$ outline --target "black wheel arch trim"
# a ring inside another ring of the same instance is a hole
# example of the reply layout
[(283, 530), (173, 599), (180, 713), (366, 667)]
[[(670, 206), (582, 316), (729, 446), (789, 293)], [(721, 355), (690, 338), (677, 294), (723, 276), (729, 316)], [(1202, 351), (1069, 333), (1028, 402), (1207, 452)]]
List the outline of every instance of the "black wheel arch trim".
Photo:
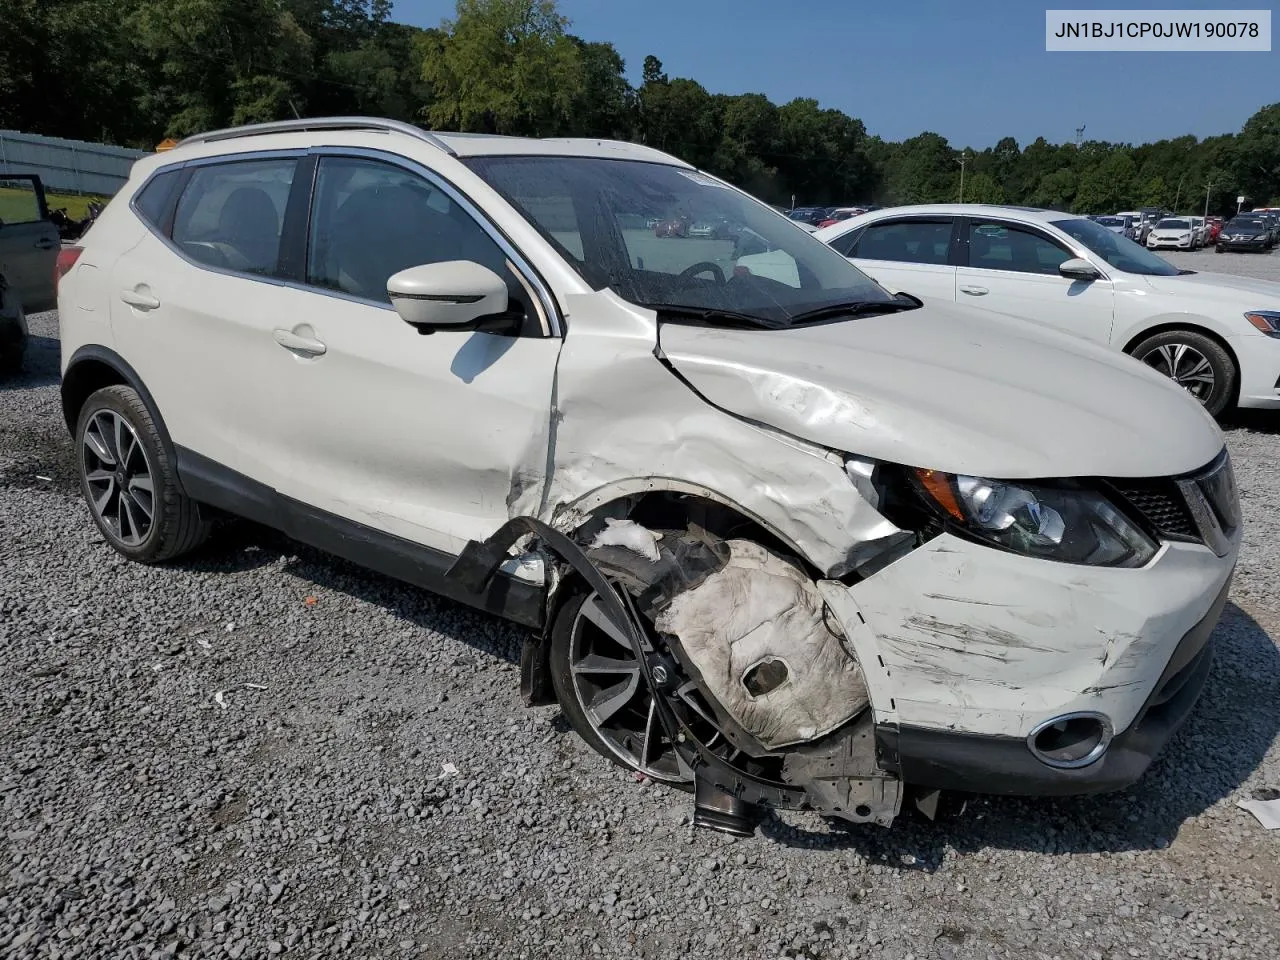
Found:
[[(79, 398), (79, 402), (73, 402), (73, 386), (75, 382), (75, 372), (87, 363), (100, 363), (111, 369), (119, 378), (118, 382), (128, 386), (136, 391), (151, 415), (164, 453), (170, 464), (177, 464), (176, 450), (154, 398), (134, 368), (115, 351), (108, 347), (98, 344), (87, 344), (78, 348), (67, 363), (60, 385), (60, 396), (64, 420), (74, 442), (76, 427), (83, 403), (94, 390), (89, 391)], [(182, 488), (181, 476), (176, 475), (177, 483)]]

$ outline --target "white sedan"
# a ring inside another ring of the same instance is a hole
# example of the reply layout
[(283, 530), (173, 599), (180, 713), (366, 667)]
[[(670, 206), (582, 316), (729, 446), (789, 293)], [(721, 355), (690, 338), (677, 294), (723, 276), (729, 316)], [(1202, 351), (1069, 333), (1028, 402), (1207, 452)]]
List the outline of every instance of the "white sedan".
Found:
[(1167, 248), (1189, 250), (1195, 249), (1200, 245), (1197, 228), (1191, 218), (1167, 218), (1159, 221), (1147, 236), (1146, 246), (1151, 249)]
[(1280, 409), (1280, 283), (1179, 269), (1139, 245), (1086, 218), (1060, 212), (984, 205), (923, 205), (880, 210), (822, 229), (815, 234), (889, 289), (922, 297), (958, 302), (1039, 323), (1126, 352), (1175, 380), (1216, 416), (1232, 406)]

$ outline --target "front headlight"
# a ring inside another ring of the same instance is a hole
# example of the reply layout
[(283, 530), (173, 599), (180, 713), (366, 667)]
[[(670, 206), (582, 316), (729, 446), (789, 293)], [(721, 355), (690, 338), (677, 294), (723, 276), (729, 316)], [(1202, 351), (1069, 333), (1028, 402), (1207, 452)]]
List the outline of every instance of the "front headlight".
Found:
[(1246, 312), (1245, 316), (1253, 326), (1266, 335), (1274, 337), (1280, 337), (1280, 311), (1257, 310)]
[(918, 490), (923, 498), (949, 527), (995, 546), (1034, 557), (1071, 563), (1117, 567), (1142, 567), (1154, 556), (1158, 545), (1099, 492), (1078, 486), (1053, 486), (1020, 481), (1003, 481), (918, 469), (912, 472)]

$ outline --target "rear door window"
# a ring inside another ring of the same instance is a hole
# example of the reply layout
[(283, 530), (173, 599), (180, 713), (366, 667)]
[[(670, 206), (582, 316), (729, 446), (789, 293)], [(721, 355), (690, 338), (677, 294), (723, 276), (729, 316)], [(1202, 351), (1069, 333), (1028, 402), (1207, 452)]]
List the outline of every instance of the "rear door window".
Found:
[(6, 178), (0, 176), (0, 224), (13, 225), (38, 222), (46, 219), (43, 199), (37, 191), (33, 180), (20, 177)]
[(953, 226), (953, 221), (947, 220), (893, 221), (869, 225), (848, 256), (872, 260), (941, 265), (948, 263)]
[(277, 274), (284, 216), (298, 160), (287, 158), (238, 161), (198, 167), (194, 171), (177, 205), (172, 236), (173, 242), (192, 260), (224, 269), (260, 275)]

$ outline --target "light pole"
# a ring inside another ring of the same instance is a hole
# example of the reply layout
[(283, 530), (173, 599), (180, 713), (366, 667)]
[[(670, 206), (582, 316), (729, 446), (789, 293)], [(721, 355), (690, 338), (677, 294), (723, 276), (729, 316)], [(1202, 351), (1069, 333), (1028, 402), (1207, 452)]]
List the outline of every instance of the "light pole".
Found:
[(1206, 190), (1206, 197), (1204, 211), (1204, 218), (1207, 223), (1208, 213), (1210, 199), (1210, 195), (1213, 183), (1210, 179), (1207, 185)]
[(1184, 172), (1178, 183), (1175, 198), (1175, 202), (1173, 212), (1176, 215), (1178, 211), (1181, 187), (1185, 179), (1186, 173)]
[(959, 202), (963, 204), (964, 189), (965, 167), (968, 159), (967, 155), (962, 153), (962, 156), (955, 161), (960, 164), (961, 171), (959, 197)]

